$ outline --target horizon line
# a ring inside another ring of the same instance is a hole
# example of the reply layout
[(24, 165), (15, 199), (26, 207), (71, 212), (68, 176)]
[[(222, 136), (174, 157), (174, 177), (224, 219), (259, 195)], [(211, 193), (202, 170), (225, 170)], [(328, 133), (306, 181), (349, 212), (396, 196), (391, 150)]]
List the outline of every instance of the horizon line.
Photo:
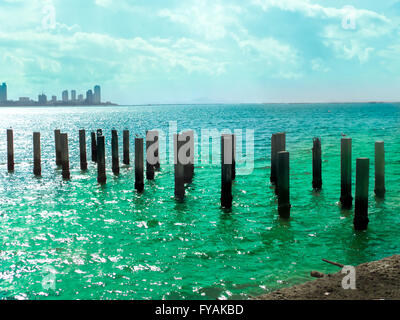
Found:
[(365, 101), (322, 101), (290, 102), (214, 102), (200, 103), (196, 102), (196, 103), (191, 102), (185, 103), (151, 103), (129, 104), (118, 104), (118, 106), (147, 106), (168, 105), (242, 105), (251, 104), (256, 105), (279, 104), (340, 104), (349, 103), (358, 104), (367, 103), (371, 104), (386, 103), (400, 103), (400, 100), (380, 101), (376, 100), (367, 100)]
[(0, 108), (5, 107), (3, 108), (34, 107), (104, 107), (117, 106), (121, 107), (138, 106), (168, 106), (199, 105), (197, 106), (206, 105), (266, 105), (289, 105), (312, 104), (364, 104), (381, 104), (396, 103), (400, 103), (400, 100), (384, 101), (367, 100), (365, 101), (331, 101), (323, 102), (325, 101), (295, 102), (219, 102), (195, 103), (191, 102), (185, 103), (151, 103), (129, 104), (122, 104), (114, 103), (109, 105), (105, 104), (95, 105), (78, 105), (30, 105), (1, 105), (0, 103)]

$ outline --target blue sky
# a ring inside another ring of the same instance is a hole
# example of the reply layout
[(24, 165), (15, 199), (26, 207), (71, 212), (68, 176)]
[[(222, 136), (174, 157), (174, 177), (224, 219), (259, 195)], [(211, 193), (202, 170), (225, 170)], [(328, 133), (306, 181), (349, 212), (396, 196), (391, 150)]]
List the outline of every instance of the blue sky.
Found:
[(0, 82), (7, 81), (10, 99), (16, 99), (20, 96), (29, 96), (36, 99), (39, 92), (44, 91), (48, 96), (61, 94), (62, 89), (76, 89), (80, 94), (97, 84), (102, 85), (103, 99), (123, 104), (162, 103), (197, 103), (343, 101), (400, 100), (400, 0), (359, 0), (355, 1), (309, 0), (178, 0), (0, 0)]

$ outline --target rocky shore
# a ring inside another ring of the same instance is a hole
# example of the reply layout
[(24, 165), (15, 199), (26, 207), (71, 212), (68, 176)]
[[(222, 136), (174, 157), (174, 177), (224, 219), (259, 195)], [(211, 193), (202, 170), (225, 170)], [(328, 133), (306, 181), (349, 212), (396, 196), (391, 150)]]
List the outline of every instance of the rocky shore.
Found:
[(257, 300), (371, 300), (375, 299), (396, 300), (400, 300), (400, 254), (394, 256), (385, 258), (380, 260), (362, 264), (356, 267), (356, 289), (343, 289), (342, 285), (342, 281), (346, 274), (341, 273), (340, 269), (338, 273), (323, 275), (321, 274), (322, 278), (299, 285), (283, 289), (264, 295), (258, 297)]

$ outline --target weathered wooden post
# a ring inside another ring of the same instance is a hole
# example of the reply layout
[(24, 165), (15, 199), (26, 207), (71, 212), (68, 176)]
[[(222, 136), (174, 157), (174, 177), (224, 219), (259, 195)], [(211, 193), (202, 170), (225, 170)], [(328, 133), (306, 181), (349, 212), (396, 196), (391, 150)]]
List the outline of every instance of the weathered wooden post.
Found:
[(91, 132), (91, 144), (92, 162), (98, 163), (97, 162), (97, 147), (96, 134), (95, 132)]
[(278, 160), (278, 153), (286, 150), (286, 134), (284, 133), (277, 133), (276, 136), (276, 142), (275, 165), (275, 194), (278, 195), (279, 189), (278, 169), (278, 164), (277, 166)]
[(34, 164), (33, 171), (35, 176), (41, 176), (41, 152), (40, 137), (40, 133), (38, 132), (34, 132), (33, 135), (33, 160)]
[(285, 151), (286, 149), (286, 134), (284, 133), (277, 133), (272, 135), (271, 142), (271, 176), (270, 180), (273, 185), (276, 185), (277, 181), (277, 161), (278, 155), (277, 157), (278, 152)]
[(384, 143), (383, 141), (375, 142), (375, 193), (378, 198), (382, 198), (384, 197), (386, 192), (385, 185), (385, 152)]
[(69, 180), (70, 178), (70, 172), (69, 153), (68, 138), (68, 134), (66, 133), (61, 133), (60, 136), (61, 153), (62, 171), (62, 176), (64, 180)]
[(154, 131), (146, 131), (146, 179), (149, 180), (154, 180), (155, 174), (155, 165), (157, 161), (155, 154), (155, 149), (157, 146), (155, 145), (158, 140), (157, 141), (156, 132)]
[(155, 130), (151, 130), (153, 131), (147, 131), (146, 134), (146, 172), (147, 178), (148, 180), (152, 180), (154, 179), (155, 171), (159, 171), (160, 170), (159, 147), (159, 132)]
[(176, 200), (181, 201), (185, 200), (184, 199), (185, 194), (184, 179), (184, 166), (182, 163), (179, 155), (181, 147), (185, 144), (185, 141), (180, 141), (180, 135), (176, 134), (174, 134), (174, 167), (175, 173), (174, 171), (175, 179), (175, 196)]
[(57, 166), (61, 166), (62, 165), (61, 152), (61, 144), (60, 135), (61, 133), (59, 129), (57, 129), (54, 131), (55, 141), (55, 148), (56, 160), (56, 164)]
[(135, 138), (135, 189), (140, 193), (144, 191), (144, 139), (142, 138)]
[(270, 178), (271, 184), (275, 185), (276, 183), (276, 158), (275, 156), (277, 152), (276, 134), (272, 134), (271, 141), (271, 173)]
[(313, 188), (313, 189), (318, 191), (321, 190), (322, 186), (322, 161), (321, 157), (322, 153), (321, 148), (321, 139), (319, 138), (314, 138), (313, 143), (312, 156), (313, 178), (312, 184)]
[(354, 226), (355, 230), (366, 230), (368, 226), (369, 221), (368, 216), (368, 204), (369, 182), (369, 158), (358, 158), (356, 161), (356, 184), (355, 207)]
[(97, 157), (98, 175), (97, 180), (99, 184), (105, 184), (107, 180), (106, 173), (105, 149), (105, 137), (99, 134), (97, 137)]
[(14, 147), (13, 130), (11, 129), (7, 129), (7, 148), (8, 170), (9, 172), (13, 172), (15, 168), (14, 157)]
[[(99, 160), (98, 141), (98, 137), (103, 136), (103, 132), (102, 129), (97, 129), (96, 134), (96, 149), (97, 157), (96, 161), (98, 162)], [(104, 138), (104, 144), (105, 142), (105, 136)], [(104, 156), (105, 154), (105, 148), (104, 150)]]
[(289, 160), (289, 152), (285, 151), (280, 151), (282, 152), (278, 152), (277, 171), (277, 179), (279, 191), (278, 192), (278, 210), (280, 218), (289, 219), (290, 217), (290, 212), (291, 208), (290, 199), (290, 180), (289, 173), (290, 169)]
[(82, 171), (86, 171), (88, 167), (87, 160), (86, 138), (86, 131), (82, 129), (83, 130), (79, 130), (79, 136), (80, 154), (80, 166)]
[(350, 209), (352, 206), (352, 199), (353, 201), (352, 192), (352, 138), (342, 138), (341, 143), (341, 196), (340, 201), (343, 209)]
[(161, 169), (159, 153), (159, 132), (155, 130), (154, 132), (156, 136), (155, 141), (155, 146), (156, 150), (154, 154), (156, 159), (155, 169), (156, 171), (160, 171)]
[(112, 137), (111, 141), (112, 149), (112, 170), (114, 174), (115, 175), (119, 175), (120, 171), (119, 157), (118, 140), (118, 134), (116, 130), (112, 130)]
[(232, 134), (232, 145), (233, 143), (232, 152), (232, 179), (233, 181), (236, 180), (236, 152), (237, 144), (236, 135), (234, 134)]
[(184, 182), (187, 183), (192, 183), (194, 175), (194, 132), (192, 130), (182, 133), (182, 137), (184, 137), (186, 141), (184, 141), (184, 145), (188, 145), (188, 148), (186, 154), (187, 161), (185, 161), (184, 166)]
[(232, 203), (233, 199), (232, 194), (232, 166), (233, 158), (232, 160), (233, 152), (232, 153), (233, 146), (232, 141), (234, 136), (226, 134), (221, 135), (221, 206), (228, 209), (232, 208)]
[(129, 130), (124, 130), (123, 133), (123, 164), (128, 165), (130, 165), (130, 134)]

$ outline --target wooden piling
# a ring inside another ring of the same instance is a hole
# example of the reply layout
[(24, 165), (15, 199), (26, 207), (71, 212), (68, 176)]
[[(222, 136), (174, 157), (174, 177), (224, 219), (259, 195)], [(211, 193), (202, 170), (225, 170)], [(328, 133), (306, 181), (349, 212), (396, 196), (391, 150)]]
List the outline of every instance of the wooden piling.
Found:
[(105, 149), (105, 137), (99, 134), (97, 137), (97, 159), (98, 175), (97, 180), (99, 184), (105, 184), (107, 180), (106, 173)]
[(13, 172), (15, 168), (14, 157), (14, 144), (13, 131), (12, 129), (8, 129), (7, 132), (7, 156), (8, 170), (9, 172)]
[(60, 135), (61, 133), (59, 129), (57, 129), (54, 131), (55, 141), (55, 146), (56, 164), (57, 166), (61, 166), (62, 165), (61, 148), (61, 144)]
[(126, 165), (130, 165), (130, 134), (129, 130), (124, 130), (123, 133), (123, 164)]
[(286, 134), (284, 133), (276, 133), (272, 135), (271, 142), (271, 176), (270, 180), (273, 185), (277, 185), (277, 161), (278, 155), (277, 157), (278, 152), (285, 151), (286, 149)]
[(352, 192), (352, 138), (342, 138), (341, 143), (341, 196), (340, 201), (343, 209), (350, 209), (352, 206), (352, 199), (353, 201)]
[(232, 174), (233, 150), (232, 152), (233, 146), (233, 135), (224, 134), (221, 138), (221, 207), (228, 209), (232, 208), (232, 203), (233, 199), (232, 194)]
[(233, 181), (236, 180), (236, 152), (237, 144), (236, 135), (234, 134), (232, 134), (232, 145), (233, 143), (232, 152), (233, 152), (232, 157), (232, 179)]
[(271, 141), (271, 173), (270, 178), (271, 184), (275, 185), (276, 183), (276, 158), (275, 156), (277, 152), (276, 151), (276, 134), (272, 134)]
[(114, 174), (115, 175), (119, 175), (120, 171), (119, 157), (118, 134), (116, 130), (112, 130), (112, 137), (111, 141), (112, 149), (112, 170)]
[(180, 139), (178, 134), (174, 134), (173, 138), (174, 140), (174, 165), (175, 187), (175, 196), (176, 200), (181, 201), (185, 200), (184, 199), (185, 194), (184, 179), (184, 166), (181, 161), (179, 154), (181, 148), (185, 143), (185, 141), (179, 141), (182, 139)]
[(385, 185), (385, 152), (384, 143), (383, 141), (375, 142), (375, 193), (378, 198), (384, 198), (386, 192)]
[(158, 131), (154, 131), (156, 135), (156, 137), (155, 141), (156, 147), (155, 156), (157, 160), (155, 165), (155, 169), (156, 171), (160, 171), (161, 169), (160, 159), (159, 152), (159, 146), (160, 148), (159, 142), (160, 138), (159, 133)]
[(95, 132), (91, 132), (91, 144), (92, 162), (98, 163), (97, 162), (97, 141), (96, 134)]
[(87, 158), (86, 138), (86, 131), (82, 129), (83, 130), (79, 130), (79, 136), (80, 154), (80, 166), (82, 171), (86, 171), (88, 167)]
[(68, 138), (68, 134), (64, 133), (60, 133), (61, 156), (62, 174), (63, 179), (65, 180), (69, 180), (70, 178), (70, 172), (69, 153)]
[(285, 151), (278, 152), (277, 171), (278, 193), (278, 210), (280, 218), (289, 219), (290, 217), (290, 212), (291, 208), (290, 199), (290, 180), (289, 173), (290, 169), (289, 162), (289, 152)]
[(149, 147), (147, 149), (147, 141), (146, 144), (146, 150), (148, 154), (145, 159), (151, 160), (148, 162), (153, 165), (155, 171), (160, 171), (160, 167), (159, 148), (159, 133), (156, 129), (151, 131), (147, 131), (146, 134), (146, 139), (149, 143)]
[(312, 157), (313, 179), (312, 183), (313, 189), (318, 191), (321, 190), (322, 186), (322, 162), (321, 155), (322, 157), (321, 144), (321, 139), (319, 138), (314, 138), (313, 142)]
[(135, 138), (135, 189), (140, 193), (144, 191), (144, 139), (142, 138)]
[(368, 216), (368, 205), (369, 183), (369, 158), (358, 158), (356, 161), (356, 184), (355, 207), (354, 226), (355, 230), (366, 230), (368, 226), (369, 221)]
[(41, 152), (40, 137), (40, 133), (38, 132), (34, 132), (33, 135), (33, 160), (34, 164), (33, 168), (33, 172), (35, 176), (41, 176)]
[(277, 166), (278, 160), (278, 153), (286, 150), (286, 134), (284, 133), (277, 133), (275, 138), (276, 140), (275, 145), (276, 143), (275, 150), (275, 156), (274, 154), (275, 162), (275, 193), (277, 196), (279, 191), (278, 168), (278, 164)]
[(155, 176), (156, 163), (158, 162), (157, 159), (155, 152), (155, 148), (159, 148), (155, 145), (158, 141), (158, 137), (157, 132), (153, 131), (146, 131), (146, 179), (149, 180), (154, 180)]
[(187, 183), (192, 183), (194, 175), (194, 132), (192, 131), (188, 131), (181, 134), (186, 138), (186, 142), (184, 142), (185, 146), (187, 144), (189, 145), (189, 149), (187, 151), (186, 156), (188, 159), (188, 163), (184, 163), (184, 182)]

